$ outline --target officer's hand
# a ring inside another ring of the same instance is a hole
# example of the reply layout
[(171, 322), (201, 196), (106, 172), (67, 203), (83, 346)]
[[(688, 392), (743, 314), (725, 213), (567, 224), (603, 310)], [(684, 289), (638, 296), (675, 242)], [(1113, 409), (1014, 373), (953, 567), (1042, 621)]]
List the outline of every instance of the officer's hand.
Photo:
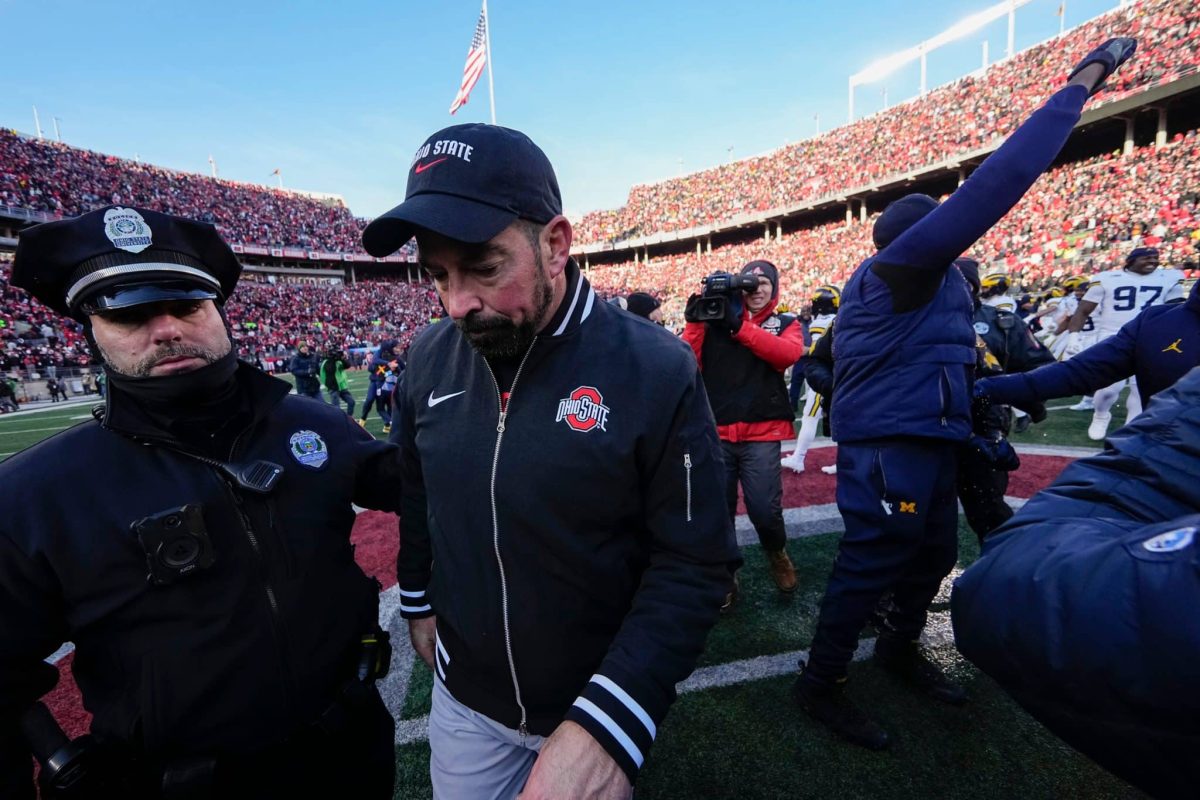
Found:
[(688, 299), (685, 306), (684, 317), (686, 322), (700, 322), (698, 314), (701, 297), (699, 294), (691, 294)]
[(436, 643), (436, 616), (409, 620), (410, 639), (415, 651), (432, 671), (434, 667), (434, 654)]
[(1099, 90), (1110, 76), (1136, 52), (1137, 40), (1129, 37), (1120, 37), (1108, 40), (1095, 49), (1078, 64), (1068, 76), (1068, 84), (1083, 85), (1092, 94)]
[(518, 800), (629, 800), (632, 796), (632, 787), (624, 772), (593, 737), (582, 727), (572, 721), (564, 721), (544, 743)]

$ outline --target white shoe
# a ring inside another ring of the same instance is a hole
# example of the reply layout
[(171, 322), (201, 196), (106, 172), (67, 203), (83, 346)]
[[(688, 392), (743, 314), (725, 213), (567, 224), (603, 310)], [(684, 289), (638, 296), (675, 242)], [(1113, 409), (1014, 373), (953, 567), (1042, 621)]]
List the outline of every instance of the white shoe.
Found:
[(1094, 441), (1099, 441), (1104, 439), (1112, 417), (1111, 413), (1102, 413), (1097, 411), (1093, 414), (1093, 418), (1090, 424), (1087, 432), (1090, 439)]
[(1077, 403), (1068, 407), (1069, 410), (1076, 411), (1094, 411), (1094, 405), (1091, 398), (1085, 396)]
[(821, 471), (826, 474), (833, 475), (837, 474), (837, 468), (836, 464), (832, 465), (821, 467)]
[(804, 462), (803, 458), (797, 458), (794, 453), (791, 455), (781, 458), (781, 466), (789, 469), (796, 473), (802, 473), (804, 470)]

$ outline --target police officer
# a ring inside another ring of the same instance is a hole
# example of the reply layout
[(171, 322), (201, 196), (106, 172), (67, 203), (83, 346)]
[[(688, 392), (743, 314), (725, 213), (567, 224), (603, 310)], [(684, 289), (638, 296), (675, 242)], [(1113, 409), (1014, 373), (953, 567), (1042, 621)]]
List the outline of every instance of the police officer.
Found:
[(837, 503), (846, 523), (807, 661), (793, 691), (800, 708), (847, 740), (876, 750), (888, 746), (889, 734), (845, 697), (843, 689), (861, 629), (883, 594), (892, 591), (892, 607), (875, 648), (875, 662), (918, 690), (944, 703), (961, 704), (967, 696), (916, 646), (931, 602), (957, 559), (956, 461), (958, 447), (972, 435), (970, 410), (975, 354), (971, 296), (964, 276), (952, 263), (1012, 208), (1057, 155), (1070, 134), (1089, 95), (1135, 50), (1133, 39), (1112, 39), (1087, 56), (1070, 75), (1066, 85), (1047, 101), (941, 205), (926, 195), (908, 195), (889, 206), (874, 224), (873, 237), (878, 252), (860, 265), (844, 288), (833, 349), (836, 389), (831, 422), (838, 449)]
[[(968, 524), (981, 540), (1012, 516), (1013, 512), (1004, 499), (1011, 471), (1019, 467), (1019, 460), (1006, 438), (1012, 422), (1012, 411), (1008, 405), (981, 403), (972, 407), (972, 436), (959, 452), (957, 490)], [(960, 258), (955, 263), (970, 285), (974, 301), (974, 328), (976, 335), (976, 378), (1028, 371), (1055, 361), (1049, 350), (1034, 338), (1024, 323), (1015, 314), (982, 301), (978, 262), (969, 258)], [(1040, 402), (1026, 403), (1035, 420), (1045, 419), (1045, 410)]]
[(356, 565), (349, 540), (355, 504), (389, 511), (398, 509), (398, 451), (370, 437), (336, 408), (289, 396), (290, 386), (237, 361), (223, 309), (242, 268), (213, 226), (138, 208), (107, 207), (76, 218), (39, 225), (21, 233), (11, 280), (54, 311), (79, 319), (109, 381), (106, 402), (88, 421), (0, 463), (0, 790), (4, 798), (32, 796), (30, 752), (42, 743), (23, 743), (17, 729), (36, 730), (33, 703), (57, 682), (57, 670), (43, 661), (66, 641), (74, 642), (74, 674), (92, 719), (89, 780), (97, 784), (93, 797), (290, 797), (306, 791), (321, 796), (392, 797), (394, 777), (393, 721), (373, 686), (390, 657), (378, 626), (378, 584)]

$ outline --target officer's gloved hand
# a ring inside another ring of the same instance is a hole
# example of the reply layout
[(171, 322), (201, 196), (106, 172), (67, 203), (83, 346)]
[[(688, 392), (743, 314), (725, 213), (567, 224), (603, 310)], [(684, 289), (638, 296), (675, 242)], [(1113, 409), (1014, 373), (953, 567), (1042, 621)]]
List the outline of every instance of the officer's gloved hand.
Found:
[(1020, 459), (1012, 446), (1005, 438), (991, 439), (977, 434), (972, 436), (967, 445), (977, 452), (996, 469), (1003, 471), (1014, 471), (1020, 467)]
[(701, 299), (701, 295), (697, 294), (691, 294), (688, 299), (685, 306), (684, 317), (686, 322), (700, 322), (698, 314)]
[(1104, 66), (1104, 74), (1090, 91), (1091, 96), (1102, 88), (1109, 77), (1136, 52), (1137, 40), (1130, 37), (1118, 37), (1106, 41), (1094, 50), (1080, 62), (1076, 66), (1068, 76), (1068, 82), (1084, 69), (1093, 64), (1100, 64)]

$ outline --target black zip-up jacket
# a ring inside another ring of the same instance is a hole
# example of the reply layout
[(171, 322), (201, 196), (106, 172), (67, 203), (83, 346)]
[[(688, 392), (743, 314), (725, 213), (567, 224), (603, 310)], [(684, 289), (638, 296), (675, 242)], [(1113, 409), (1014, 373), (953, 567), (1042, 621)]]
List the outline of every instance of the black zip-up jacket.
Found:
[[(103, 424), (91, 419), (0, 463), (0, 781), (2, 787), (29, 781), (30, 757), (15, 735), (16, 718), (56, 682), (57, 672), (42, 661), (67, 640), (75, 643), (74, 671), (97, 738), (155, 759), (249, 753), (277, 745), (316, 720), (356, 672), (361, 636), (377, 626), (378, 584), (356, 565), (349, 536), (355, 517), (351, 502), (372, 508), (399, 510), (399, 463), (395, 447), (373, 439), (336, 407), (288, 394), (288, 385), (242, 364), (236, 376), (251, 399), (252, 420), (233, 444), (233, 460), (268, 460), (285, 468), (275, 490), (266, 496), (237, 488), (211, 465), (143, 438), (138, 418), (125, 412), (113, 386)], [(173, 584), (157, 586), (147, 582), (147, 557), (130, 523), (185, 504), (200, 504), (216, 563)]]
[(432, 325), (412, 346), (398, 412), (404, 458), (403, 542), (397, 564), (403, 616), (410, 619), (437, 613), (436, 673), (459, 702), (511, 728), (548, 736), (566, 718), (584, 726), (633, 780), (675, 695), (675, 685), (692, 671), (740, 559), (724, 500), (724, 471), (716, 429), (691, 349), (660, 327), (601, 301), (571, 262), (563, 305), (525, 353), (504, 412), (491, 368), (451, 323)]

